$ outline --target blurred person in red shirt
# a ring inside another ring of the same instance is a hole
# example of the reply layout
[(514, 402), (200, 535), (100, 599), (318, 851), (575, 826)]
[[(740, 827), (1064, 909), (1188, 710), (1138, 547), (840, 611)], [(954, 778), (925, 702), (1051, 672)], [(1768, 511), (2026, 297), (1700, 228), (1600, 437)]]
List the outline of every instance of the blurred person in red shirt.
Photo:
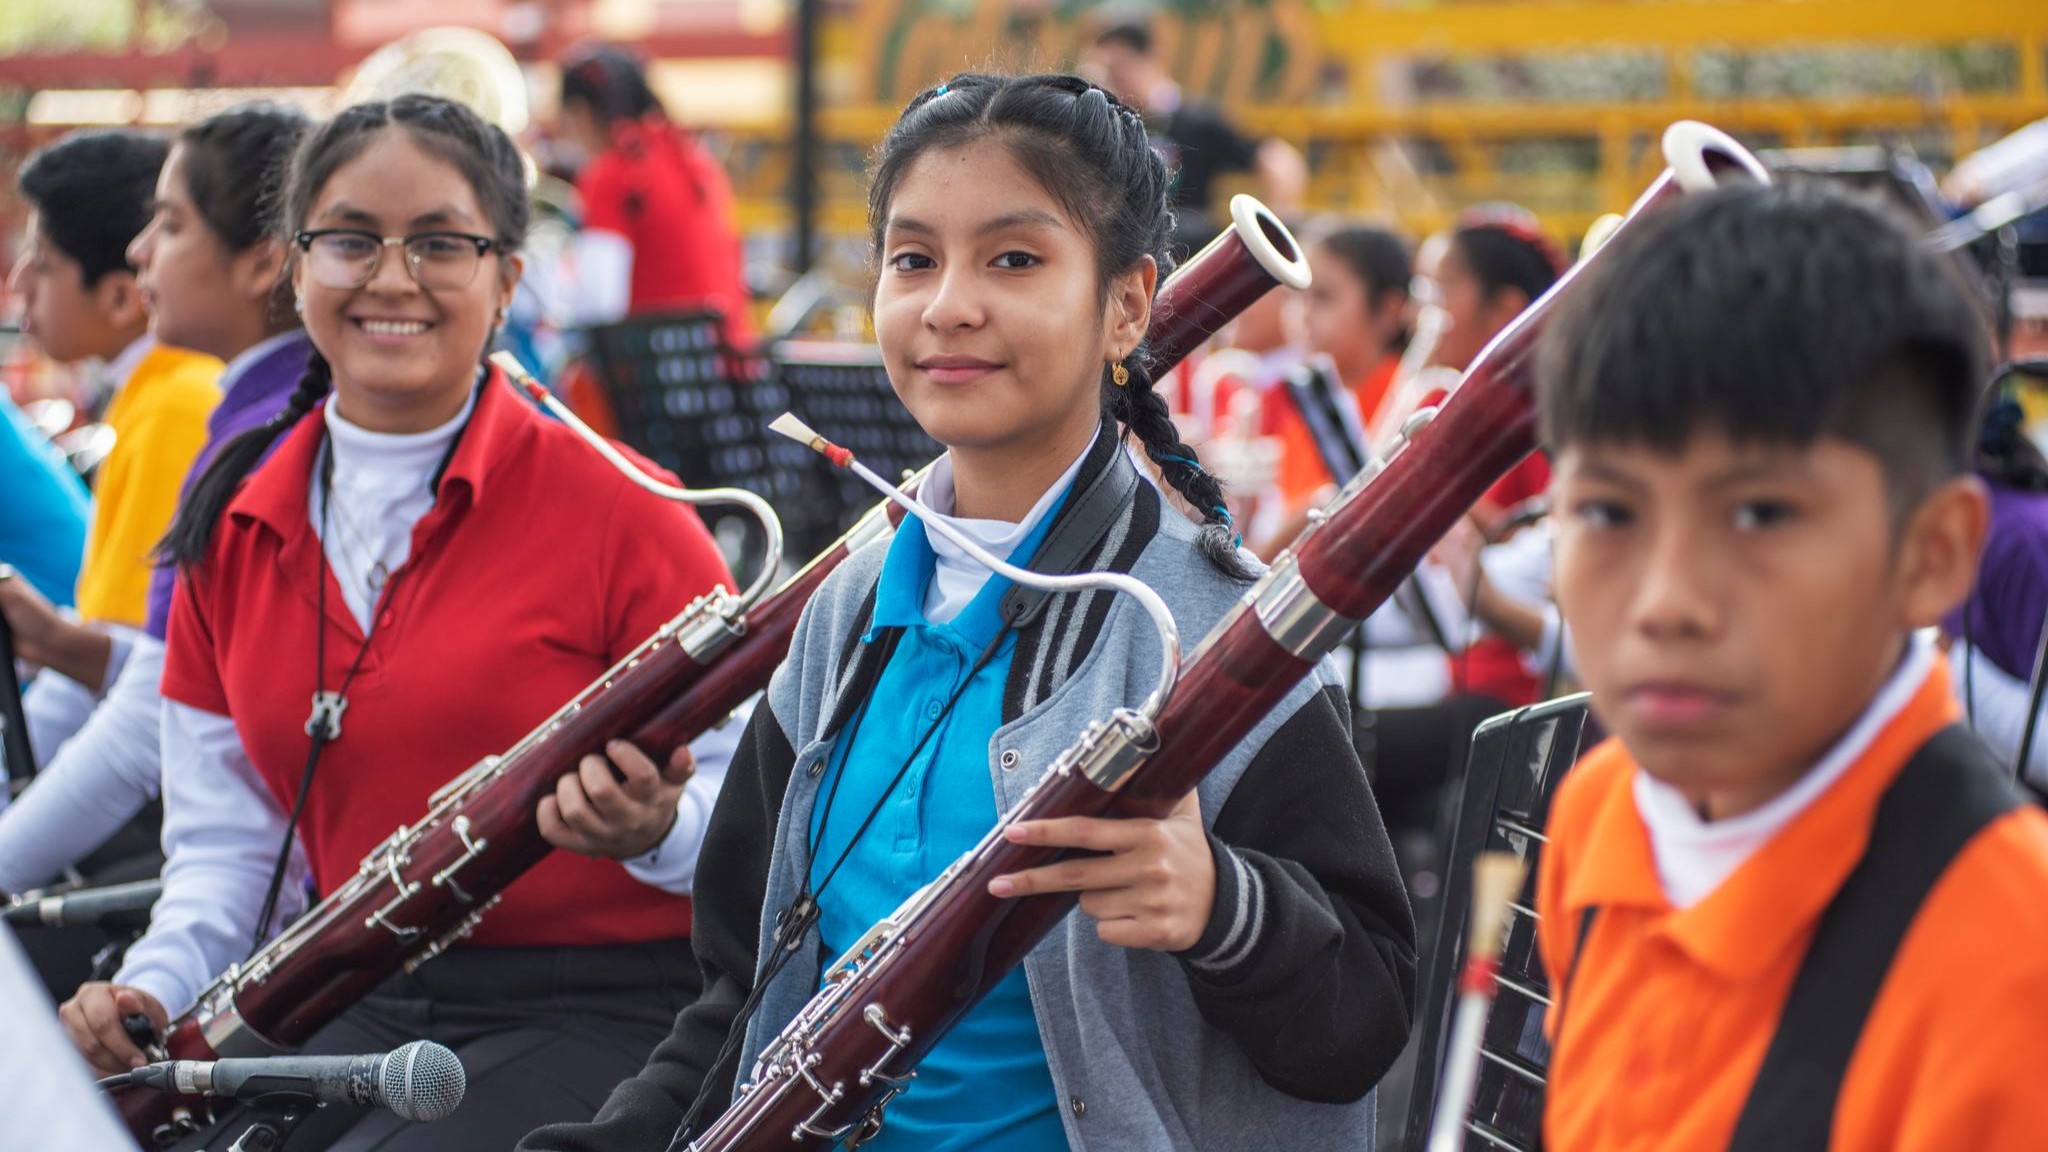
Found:
[(601, 45), (579, 48), (563, 60), (559, 123), (564, 136), (586, 157), (575, 180), (585, 213), (574, 249), (575, 290), (568, 301), (574, 322), (597, 325), (637, 314), (709, 306), (724, 314), (729, 342), (743, 346), (751, 337), (740, 240), (734, 220), (733, 194), (726, 172), (695, 135), (671, 121), (638, 61), (619, 48)]

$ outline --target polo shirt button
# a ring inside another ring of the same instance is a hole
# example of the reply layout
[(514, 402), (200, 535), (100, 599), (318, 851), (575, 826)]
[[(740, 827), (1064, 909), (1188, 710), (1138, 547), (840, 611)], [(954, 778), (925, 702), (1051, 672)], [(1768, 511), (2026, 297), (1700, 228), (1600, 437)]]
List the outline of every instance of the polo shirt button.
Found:
[(386, 627), (391, 626), (393, 621), (394, 613), (387, 610), (380, 618), (379, 623)]
[(943, 705), (941, 701), (935, 698), (928, 701), (925, 711), (928, 718), (933, 719), (938, 719), (943, 710)]
[(813, 778), (817, 778), (821, 776), (824, 769), (824, 757), (818, 757), (811, 762), (807, 769), (808, 775)]
[(1015, 768), (1021, 759), (1020, 753), (1015, 749), (1004, 749), (999, 758), (1000, 768), (1007, 770)]
[(1087, 1106), (1085, 1101), (1077, 1095), (1070, 1097), (1070, 1107), (1072, 1112), (1077, 1118), (1085, 1116)]

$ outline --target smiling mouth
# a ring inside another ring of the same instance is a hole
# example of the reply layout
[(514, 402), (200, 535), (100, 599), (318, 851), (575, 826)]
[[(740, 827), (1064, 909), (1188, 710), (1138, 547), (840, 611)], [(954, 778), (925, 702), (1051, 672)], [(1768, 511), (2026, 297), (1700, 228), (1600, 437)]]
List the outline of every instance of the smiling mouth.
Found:
[(432, 326), (429, 322), (414, 320), (383, 320), (359, 319), (354, 322), (371, 336), (402, 337), (421, 335)]
[(955, 384), (968, 382), (986, 375), (998, 369), (1001, 365), (976, 360), (947, 358), (938, 358), (934, 360), (919, 362), (916, 366), (934, 382), (941, 384)]

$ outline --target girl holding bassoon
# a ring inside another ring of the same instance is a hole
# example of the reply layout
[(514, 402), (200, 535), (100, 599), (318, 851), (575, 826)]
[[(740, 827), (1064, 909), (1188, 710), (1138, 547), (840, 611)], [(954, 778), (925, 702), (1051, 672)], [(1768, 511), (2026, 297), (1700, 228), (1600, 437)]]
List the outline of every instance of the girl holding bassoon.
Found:
[[(313, 133), (297, 155), (283, 205), (297, 306), (313, 348), (306, 372), (277, 418), (225, 446), (192, 490), (167, 543), (181, 570), (171, 612), (164, 680), (165, 888), (151, 925), (112, 984), (88, 984), (61, 1011), (72, 1040), (103, 1075), (143, 1061), (120, 1017), (145, 1012), (158, 1027), (299, 908), (308, 878), (322, 894), (347, 881), (376, 844), (427, 809), (430, 794), (476, 762), (511, 746), (696, 596), (732, 579), (697, 516), (636, 486), (482, 364), (519, 276), (527, 213), (522, 163), (509, 138), (458, 103), (421, 95), (350, 107)], [(697, 984), (689, 946), (691, 868), (726, 755), (701, 742), (695, 781), (689, 750), (612, 745), (567, 776), (534, 815), (555, 852), (504, 891), (468, 941), (382, 985), (306, 1045), (311, 1053), (375, 1052), (423, 1036), (453, 1047), (468, 1069), (462, 1107), (433, 1127), (406, 1128), (394, 1114), (322, 1108), (289, 1146), (403, 1150), (506, 1147), (538, 1123), (587, 1117), (610, 1084), (639, 1066)], [(407, 932), (404, 908), (365, 932)]]
[[(1406, 1040), (1413, 997), (1415, 933), (1377, 807), (1351, 744), (1343, 687), (1327, 665), (1299, 687), (1165, 819), (1066, 819), (1015, 825), (1012, 839), (1093, 853), (993, 881), (995, 896), (1079, 892), (1073, 914), (929, 1051), (866, 1149), (888, 1151), (1370, 1147), (1374, 1086)], [(618, 1086), (594, 1122), (541, 1128), (521, 1148), (623, 1152), (678, 1146), (727, 1106), (735, 1082), (817, 988), (825, 965), (980, 839), (1086, 725), (1132, 703), (1148, 689), (1161, 649), (1144, 612), (1098, 591), (1033, 597), (912, 519), (843, 562), (822, 584), (745, 735), (707, 836), (694, 939), (706, 985), (638, 1075)], [(1160, 592), (1184, 634), (1201, 634), (1242, 596), (1254, 568), (1235, 542), (1218, 484), (1178, 436), (1144, 366), (1155, 286), (1171, 265), (1167, 171), (1134, 111), (1075, 76), (961, 76), (918, 96), (884, 140), (870, 194), (875, 326), (892, 386), (925, 430), (948, 447), (915, 494), (925, 516), (943, 517), (994, 554), (1041, 571), (1126, 571)], [(1135, 442), (1198, 523), (1138, 470), (1126, 445)]]

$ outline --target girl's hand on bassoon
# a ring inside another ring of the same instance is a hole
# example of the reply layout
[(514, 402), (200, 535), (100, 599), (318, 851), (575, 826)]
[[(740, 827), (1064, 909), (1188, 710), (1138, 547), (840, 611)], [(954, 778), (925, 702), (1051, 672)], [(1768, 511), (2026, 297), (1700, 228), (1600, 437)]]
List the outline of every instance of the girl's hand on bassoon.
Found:
[(988, 888), (993, 896), (1010, 897), (1069, 891), (1080, 893), (1080, 909), (1096, 920), (1099, 938), (1113, 945), (1171, 952), (1185, 951), (1198, 943), (1211, 917), (1215, 893), (1214, 860), (1201, 819), (1197, 797), (1191, 792), (1163, 819), (1074, 817), (1014, 823), (1004, 834), (1012, 842), (1037, 846), (1071, 848), (1107, 854), (1070, 859), (994, 879)]
[(59, 1018), (71, 1042), (101, 1078), (144, 1066), (148, 1060), (123, 1027), (122, 1017), (139, 1013), (146, 1014), (160, 1035), (168, 1029), (169, 1015), (155, 998), (138, 989), (101, 982), (84, 983), (73, 997), (59, 1008)]
[(612, 740), (603, 755), (585, 756), (575, 772), (566, 774), (558, 781), (555, 794), (541, 799), (536, 815), (543, 838), (556, 847), (594, 857), (628, 859), (644, 855), (662, 842), (676, 822), (678, 800), (694, 771), (694, 759), (686, 746), (675, 749), (664, 771), (636, 746), (624, 740)]

